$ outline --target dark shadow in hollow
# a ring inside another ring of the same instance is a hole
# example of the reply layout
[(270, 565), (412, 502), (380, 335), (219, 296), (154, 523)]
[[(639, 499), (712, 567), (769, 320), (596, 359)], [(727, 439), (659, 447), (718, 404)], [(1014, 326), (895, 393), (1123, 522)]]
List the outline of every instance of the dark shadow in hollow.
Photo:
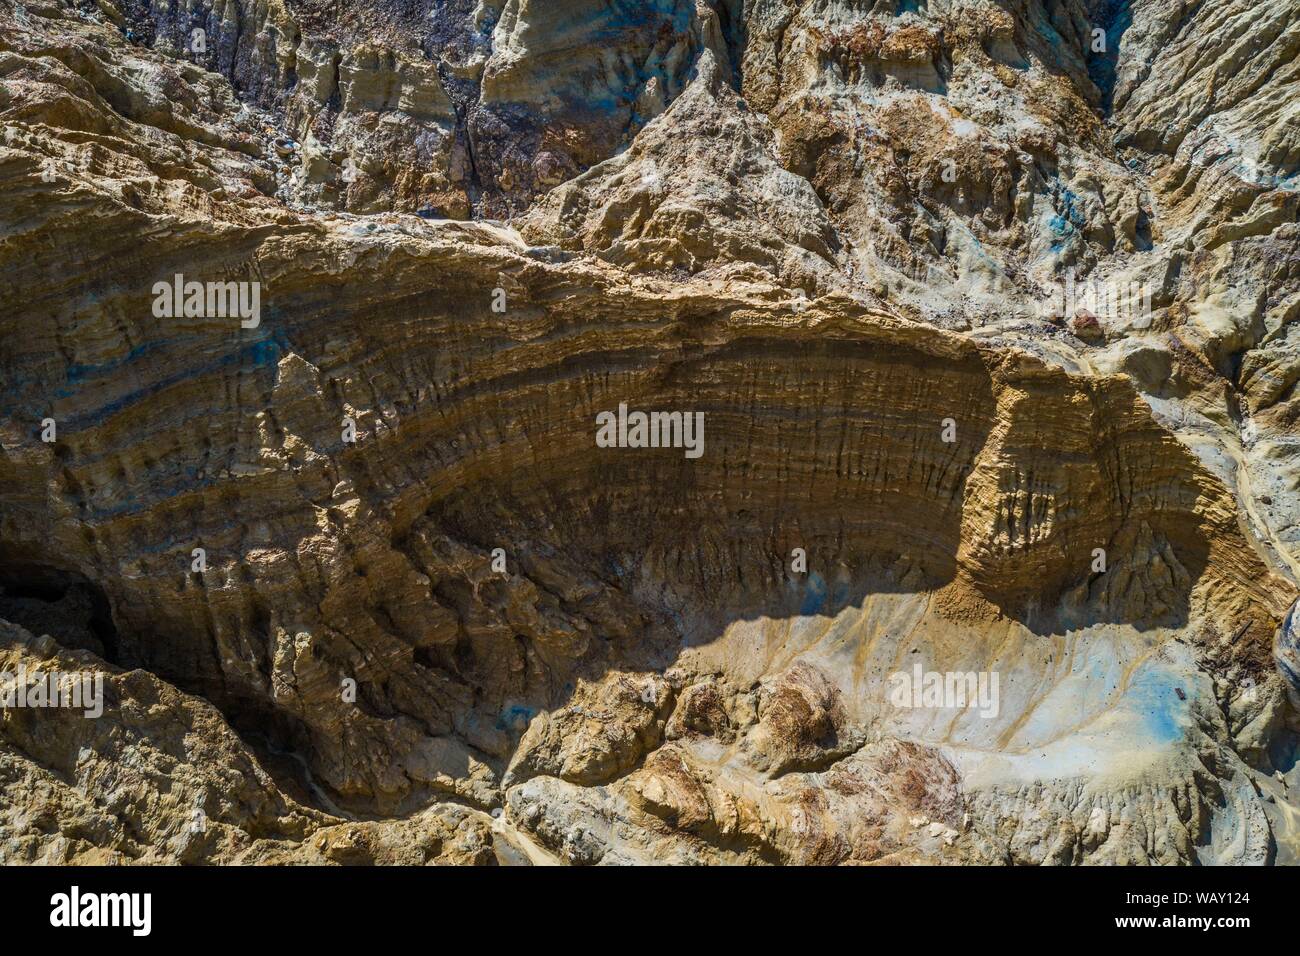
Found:
[(0, 550), (0, 618), (21, 626), (36, 636), (48, 634), (64, 647), (88, 650), (112, 663), (119, 663), (119, 642), (108, 599), (100, 587), (78, 572), (29, 562)]
[(1089, 37), (1087, 63), (1089, 76), (1100, 93), (1102, 114), (1109, 117), (1114, 107), (1114, 92), (1121, 41), (1124, 34), (1132, 25), (1131, 0), (1094, 0), (1091, 11), (1093, 27), (1104, 32), (1104, 50), (1093, 50), (1093, 37)]

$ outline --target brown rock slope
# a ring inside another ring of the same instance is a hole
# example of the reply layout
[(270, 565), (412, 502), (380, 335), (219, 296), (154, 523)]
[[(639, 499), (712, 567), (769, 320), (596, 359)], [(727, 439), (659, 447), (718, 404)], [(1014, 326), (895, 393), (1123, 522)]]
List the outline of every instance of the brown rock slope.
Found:
[[(308, 4), (229, 6), (204, 70), (167, 45), (191, 27), (149, 11), (28, 4), (0, 10), (0, 182), (6, 195), (0, 249), (0, 655), (5, 667), (104, 673), (105, 715), (6, 708), (0, 731), (2, 857), (10, 861), (361, 862), (1291, 862), (1287, 806), (1295, 714), (1284, 620), (1295, 595), (1287, 340), (1295, 282), (1293, 189), (1272, 182), (1231, 207), (1211, 183), (1172, 187), (1183, 146), (1151, 140), (1158, 103), (1130, 59), (1088, 62), (1089, 16), (1120, 36), (1122, 15), (1066, 3), (1065, 22), (1010, 3), (971, 27), (971, 4), (919, 12), (753, 8), (657, 3), (634, 24), (592, 17), (588, 5), (511, 2), (440, 8), (438, 56), (423, 58), (399, 14), (380, 7), (331, 20)], [(1091, 344), (1029, 312), (1039, 287), (1067, 265), (1166, 276), (1151, 326), (1106, 325)], [(598, 415), (628, 409), (704, 414), (703, 449), (598, 447)], [(1279, 94), (1262, 110), (1241, 94), (1176, 109), (1261, 133), (1267, 168), (1294, 175), (1296, 132)], [(899, 705), (890, 686), (913, 670), (997, 675), (999, 698), (985, 710)], [(258, 282), (258, 316), (157, 315), (155, 283)], [(323, 201), (325, 116), (340, 143), (366, 141), (375, 163), (337, 200)], [(401, 216), (430, 202), (448, 217), (530, 205), (513, 224)], [(1128, 30), (1150, 43), (1174, 11), (1136, 3)], [(1279, 3), (1260, 56), (1272, 63), (1298, 28)], [(1209, 220), (1175, 209), (1178, 188), (1199, 189)], [(477, 183), (455, 185), (456, 155), (475, 164)], [(1219, 21), (1188, 13), (1196, 36), (1219, 36)], [(1280, 64), (1255, 89), (1285, 82)]]

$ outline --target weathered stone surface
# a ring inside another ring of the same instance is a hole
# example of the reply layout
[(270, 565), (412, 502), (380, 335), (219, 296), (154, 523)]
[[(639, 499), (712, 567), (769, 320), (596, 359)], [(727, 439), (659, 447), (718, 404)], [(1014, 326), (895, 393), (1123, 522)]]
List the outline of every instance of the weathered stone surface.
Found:
[[(1298, 725), (1294, 604), (1300, 557), (1296, 394), (1300, 271), (1294, 3), (982, 3), (478, 2), (322, 5), (311, 1), (66, 5), (50, 1), (0, 6), (0, 667), (104, 674), (105, 714), (6, 707), (0, 714), (0, 859), (16, 862), (640, 863), (1294, 863), (1287, 753)], [(595, 416), (619, 407), (704, 413), (704, 449), (597, 447)], [(156, 314), (154, 286), (178, 274), (203, 282), (260, 282), (259, 317)], [(998, 675), (998, 701), (984, 710), (898, 702), (894, 678), (914, 673)], [(1051, 295), (1086, 279), (1147, 286), (1150, 311), (1108, 310)]]

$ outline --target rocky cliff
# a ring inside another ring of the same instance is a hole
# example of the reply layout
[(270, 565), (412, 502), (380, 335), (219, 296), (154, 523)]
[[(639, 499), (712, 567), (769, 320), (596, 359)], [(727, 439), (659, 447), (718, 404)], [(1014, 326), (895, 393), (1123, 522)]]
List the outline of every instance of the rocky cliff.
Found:
[[(102, 713), (10, 702), (0, 713), (0, 858), (7, 862), (674, 863), (1294, 863), (1300, 635), (1290, 613), (1300, 579), (1300, 9), (1286, 0), (826, 0), (569, 0), (0, 2), (0, 664), (6, 674), (72, 673), (102, 682)], [(634, 413), (676, 413), (638, 440)]]

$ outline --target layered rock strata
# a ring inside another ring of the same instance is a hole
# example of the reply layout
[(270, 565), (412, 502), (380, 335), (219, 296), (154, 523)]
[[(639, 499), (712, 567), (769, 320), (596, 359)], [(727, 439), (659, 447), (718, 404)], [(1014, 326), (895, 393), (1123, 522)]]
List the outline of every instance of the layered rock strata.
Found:
[[(1293, 13), (1286, 4), (1052, 4), (977, 4), (469, 3), (398, 9), (230, 2), (223, 6), (18, 4), (0, 11), (0, 174), (6, 195), (0, 253), (0, 660), (4, 668), (101, 674), (104, 713), (5, 708), (1, 736), (3, 858), (16, 862), (853, 863), (1291, 863), (1289, 799), (1296, 722), (1294, 400), (1288, 345), (1297, 293)], [(1149, 313), (1055, 315), (1044, 291), (1066, 271), (1151, 286)], [(701, 447), (601, 447), (599, 416), (620, 410), (702, 415)], [(997, 675), (997, 696), (969, 709), (899, 701), (899, 674)], [(257, 284), (257, 313), (159, 307), (158, 283)]]

